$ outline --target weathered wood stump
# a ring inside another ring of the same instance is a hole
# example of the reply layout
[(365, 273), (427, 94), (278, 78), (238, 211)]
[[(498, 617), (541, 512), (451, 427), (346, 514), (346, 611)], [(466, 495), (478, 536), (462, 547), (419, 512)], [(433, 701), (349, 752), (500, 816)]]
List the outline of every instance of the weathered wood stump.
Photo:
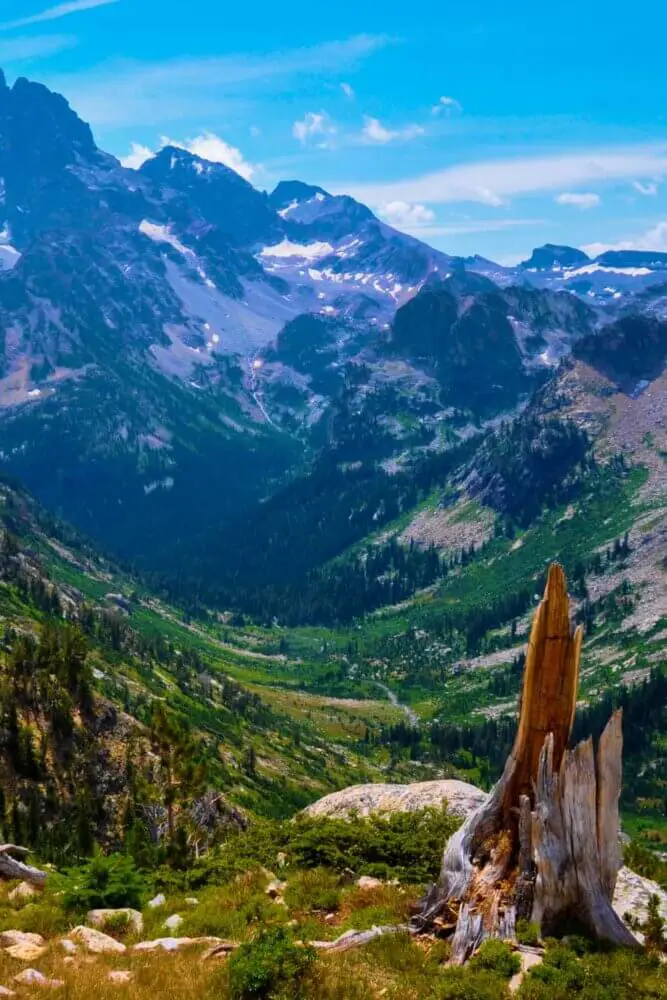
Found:
[(411, 927), (415, 931), (456, 923), (451, 961), (462, 964), (485, 937), (514, 938), (516, 918), (532, 919), (547, 935), (574, 918), (596, 936), (618, 944), (637, 947), (638, 942), (610, 906), (621, 859), (619, 843), (619, 800), (621, 784), (622, 733), (620, 712), (614, 713), (601, 738), (596, 756), (591, 738), (568, 751), (577, 698), (582, 629), (571, 630), (565, 574), (559, 565), (551, 565), (543, 599), (536, 612), (528, 646), (517, 735), (502, 775), (487, 799), (449, 840), (444, 852), (439, 882), (429, 890)]

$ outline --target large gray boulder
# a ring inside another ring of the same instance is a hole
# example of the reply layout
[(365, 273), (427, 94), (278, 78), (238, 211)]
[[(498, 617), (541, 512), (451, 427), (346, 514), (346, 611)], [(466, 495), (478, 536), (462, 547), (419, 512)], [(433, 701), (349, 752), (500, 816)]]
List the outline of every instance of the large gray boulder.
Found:
[(369, 784), (357, 785), (329, 794), (304, 809), (302, 814), (309, 817), (326, 817), (347, 819), (352, 815), (367, 816), (371, 814), (390, 814), (398, 812), (411, 812), (430, 807), (440, 808), (445, 802), (453, 814), (465, 818), (486, 800), (487, 793), (468, 783), (452, 779), (444, 779), (408, 784)]

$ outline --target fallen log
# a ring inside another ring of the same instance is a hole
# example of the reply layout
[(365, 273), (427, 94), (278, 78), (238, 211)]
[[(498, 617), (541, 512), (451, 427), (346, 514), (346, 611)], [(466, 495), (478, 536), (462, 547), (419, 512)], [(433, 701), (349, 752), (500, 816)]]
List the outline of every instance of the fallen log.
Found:
[(11, 844), (0, 845), (0, 877), (10, 880), (20, 880), (28, 882), (39, 887), (43, 887), (47, 878), (47, 873), (19, 860), (13, 856), (25, 857), (31, 852), (27, 848)]
[(621, 712), (615, 713), (605, 729), (596, 756), (591, 738), (572, 750), (567, 749), (575, 714), (582, 638), (582, 628), (571, 631), (565, 574), (560, 566), (552, 564), (531, 631), (524, 674), (517, 736), (501, 777), (487, 799), (453, 836), (445, 847), (439, 880), (428, 892), (410, 926), (415, 933), (433, 928), (445, 912), (456, 920), (451, 961), (462, 964), (486, 937), (515, 938), (515, 922), (522, 917), (537, 923), (545, 934), (553, 934), (574, 918), (595, 936), (622, 945), (638, 947), (638, 942), (612, 909), (611, 902), (621, 859), (619, 846), (622, 739)]

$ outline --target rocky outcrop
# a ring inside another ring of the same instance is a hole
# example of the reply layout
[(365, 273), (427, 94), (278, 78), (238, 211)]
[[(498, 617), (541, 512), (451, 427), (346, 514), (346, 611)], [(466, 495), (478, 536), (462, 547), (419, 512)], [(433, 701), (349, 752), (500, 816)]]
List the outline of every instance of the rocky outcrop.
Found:
[(657, 883), (637, 874), (626, 867), (622, 867), (618, 873), (613, 899), (613, 908), (622, 919), (627, 913), (642, 921), (646, 919), (650, 895), (657, 895), (659, 900), (659, 907), (662, 917), (667, 921), (667, 892), (663, 891)]
[(408, 784), (370, 784), (356, 785), (328, 795), (307, 807), (301, 814), (313, 818), (326, 817), (347, 819), (353, 815), (366, 816), (373, 814), (389, 814), (397, 812), (413, 812), (429, 807), (439, 808), (446, 804), (452, 813), (464, 818), (485, 801), (486, 793), (471, 784), (453, 779), (444, 779)]
[(118, 909), (97, 909), (89, 911), (87, 915), (87, 921), (90, 926), (98, 929), (103, 930), (115, 921), (124, 920), (133, 931), (139, 934), (143, 931), (143, 918), (140, 912), (131, 908), (122, 908)]

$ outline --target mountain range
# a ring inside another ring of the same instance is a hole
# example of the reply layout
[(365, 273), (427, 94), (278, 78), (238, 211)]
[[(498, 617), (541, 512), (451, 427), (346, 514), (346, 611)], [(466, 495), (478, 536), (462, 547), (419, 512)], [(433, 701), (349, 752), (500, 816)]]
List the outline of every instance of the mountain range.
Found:
[[(649, 251), (610, 252), (593, 259), (575, 248), (545, 245), (518, 267), (503, 267), (481, 257), (454, 258), (388, 226), (356, 200), (296, 181), (283, 181), (269, 194), (257, 190), (231, 169), (168, 145), (136, 171), (97, 148), (90, 129), (57, 93), (21, 77), (10, 87), (0, 79), (0, 167), (2, 216), (0, 292), (0, 457), (3, 469), (17, 476), (47, 505), (115, 553), (152, 570), (170, 568), (169, 550), (188, 554), (208, 552), (212, 533), (232, 524), (346, 442), (349, 461), (370, 461), (389, 474), (417, 458), (442, 450), (523, 407), (533, 390), (552, 377), (576, 343), (598, 338), (637, 315), (658, 326), (667, 318), (667, 255)], [(661, 336), (652, 364), (663, 361)], [(631, 377), (642, 379), (641, 363)]]

